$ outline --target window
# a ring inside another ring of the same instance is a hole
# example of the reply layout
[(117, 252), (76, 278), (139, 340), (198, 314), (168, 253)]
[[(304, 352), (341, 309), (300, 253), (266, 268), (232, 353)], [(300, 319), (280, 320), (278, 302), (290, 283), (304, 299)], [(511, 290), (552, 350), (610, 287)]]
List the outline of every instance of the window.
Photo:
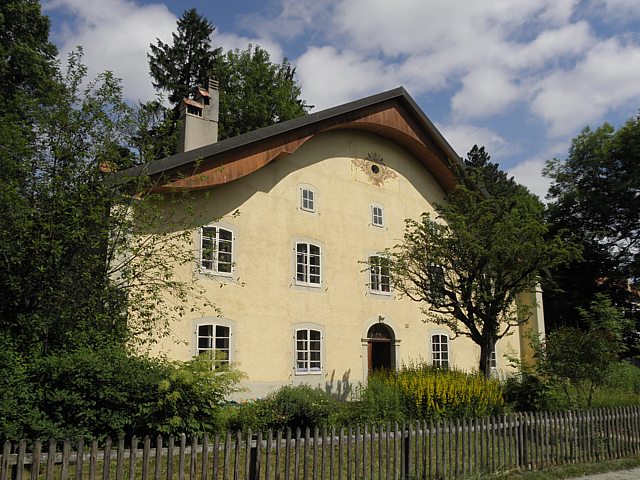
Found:
[(494, 349), (491, 351), (490, 358), (490, 368), (493, 369), (497, 369), (497, 357), (495, 347), (494, 345)]
[(201, 228), (201, 268), (206, 271), (224, 275), (231, 275), (233, 268), (233, 231), (215, 226), (206, 226)]
[(448, 335), (444, 334), (435, 334), (431, 336), (432, 358), (432, 363), (434, 367), (445, 368), (445, 369), (449, 367), (449, 340)]
[(378, 227), (384, 227), (384, 210), (382, 206), (376, 205), (371, 205), (371, 225)]
[(321, 250), (320, 246), (310, 243), (296, 243), (296, 284), (301, 285), (316, 286), (320, 286), (321, 282)]
[(390, 293), (390, 276), (389, 259), (381, 256), (369, 256), (369, 264), (370, 278), (369, 287), (372, 292), (385, 294)]
[(208, 355), (214, 362), (214, 368), (223, 365), (229, 365), (231, 358), (230, 354), (231, 352), (230, 342), (231, 336), (231, 327), (217, 324), (201, 324), (197, 326), (197, 355)]
[(301, 187), (300, 190), (301, 193), (300, 198), (300, 208), (305, 211), (314, 212), (315, 210), (315, 191), (308, 187)]
[(295, 332), (295, 371), (299, 374), (310, 374), (322, 372), (322, 334), (320, 330), (306, 329), (297, 329)]

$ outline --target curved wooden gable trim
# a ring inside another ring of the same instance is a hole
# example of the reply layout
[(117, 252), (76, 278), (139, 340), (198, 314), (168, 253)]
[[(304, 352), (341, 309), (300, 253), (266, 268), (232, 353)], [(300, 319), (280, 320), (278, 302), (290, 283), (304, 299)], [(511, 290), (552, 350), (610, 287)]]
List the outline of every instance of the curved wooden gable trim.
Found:
[(163, 179), (156, 184), (155, 191), (165, 191), (210, 188), (214, 186), (227, 183), (253, 173), (271, 162), (293, 153), (308, 140), (321, 132), (340, 129), (354, 129), (371, 132), (391, 140), (402, 146), (415, 156), (436, 179), (446, 193), (455, 187), (457, 180), (451, 165), (455, 159), (449, 159), (436, 144), (430, 134), (420, 127), (408, 110), (397, 102), (391, 100), (329, 119), (322, 120), (285, 133), (260, 140), (203, 159), (199, 162), (176, 169), (170, 172), (163, 172)]

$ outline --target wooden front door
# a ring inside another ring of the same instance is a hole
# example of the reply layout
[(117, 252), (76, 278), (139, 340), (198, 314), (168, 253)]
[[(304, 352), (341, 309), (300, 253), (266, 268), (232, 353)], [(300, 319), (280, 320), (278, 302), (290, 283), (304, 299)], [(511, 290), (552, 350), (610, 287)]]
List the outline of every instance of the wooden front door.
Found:
[(393, 351), (394, 345), (394, 338), (392, 330), (381, 322), (372, 326), (369, 330), (367, 335), (368, 357), (368, 373), (370, 374), (379, 370), (389, 370), (395, 368)]

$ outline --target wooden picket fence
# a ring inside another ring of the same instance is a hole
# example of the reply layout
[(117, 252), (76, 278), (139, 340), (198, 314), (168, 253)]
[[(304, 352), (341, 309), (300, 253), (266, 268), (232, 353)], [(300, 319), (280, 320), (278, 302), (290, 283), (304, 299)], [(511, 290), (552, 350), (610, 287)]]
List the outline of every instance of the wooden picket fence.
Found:
[(441, 479), (474, 477), (516, 470), (541, 469), (552, 466), (634, 457), (640, 455), (640, 407), (615, 408), (561, 413), (530, 413), (430, 422), (413, 422), (327, 430), (245, 433), (240, 432), (200, 437), (162, 437), (113, 441), (65, 442), (5, 442), (0, 459), (0, 480), (106, 479), (205, 480), (324, 480)]

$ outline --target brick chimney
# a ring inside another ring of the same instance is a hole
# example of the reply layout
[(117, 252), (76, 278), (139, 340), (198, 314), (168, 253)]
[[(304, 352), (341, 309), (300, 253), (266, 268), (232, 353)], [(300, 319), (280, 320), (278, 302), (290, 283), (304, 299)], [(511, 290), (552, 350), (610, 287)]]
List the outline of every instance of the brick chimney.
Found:
[(218, 138), (219, 98), (218, 81), (210, 78), (207, 90), (202, 87), (198, 87), (194, 95), (194, 99), (184, 98), (180, 107), (180, 119), (182, 123), (179, 148), (179, 152), (184, 152), (217, 142)]

